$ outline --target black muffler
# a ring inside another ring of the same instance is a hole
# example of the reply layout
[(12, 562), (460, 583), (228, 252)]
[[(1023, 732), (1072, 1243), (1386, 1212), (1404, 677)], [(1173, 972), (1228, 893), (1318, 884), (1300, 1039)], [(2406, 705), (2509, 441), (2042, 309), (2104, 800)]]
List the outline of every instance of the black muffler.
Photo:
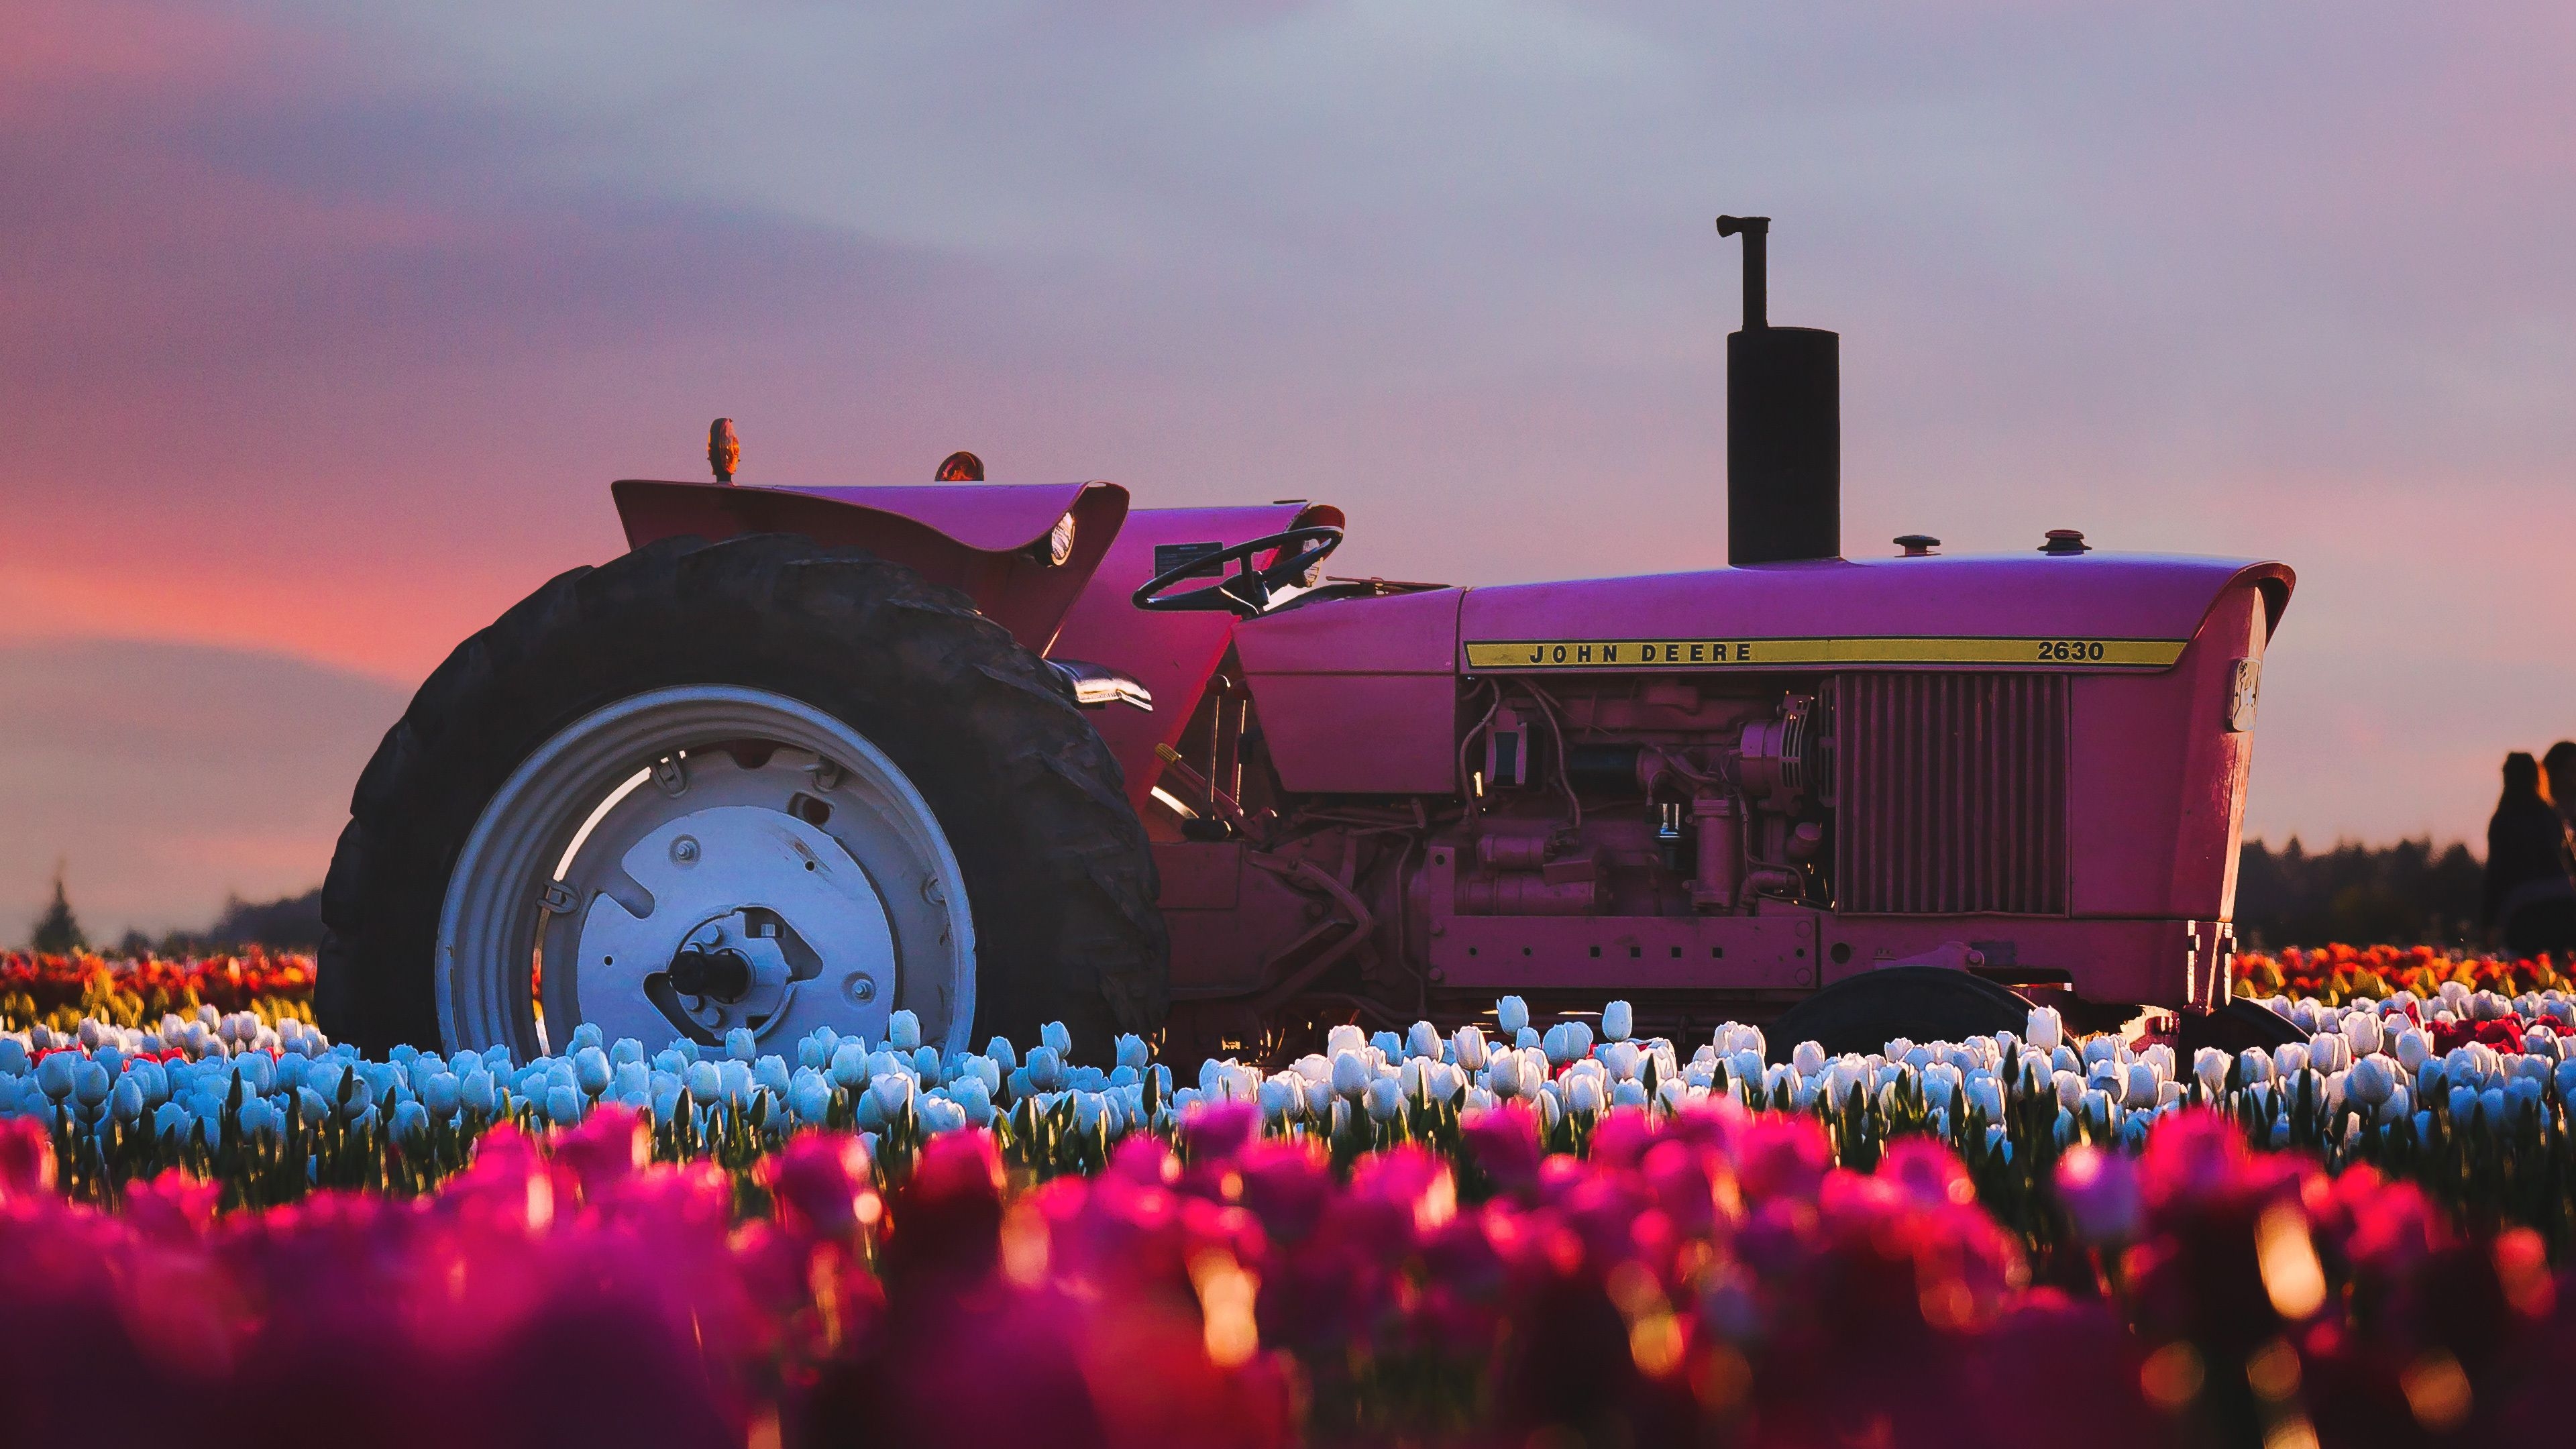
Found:
[(1720, 236), (1743, 236), (1744, 326), (1728, 336), (1728, 562), (1736, 566), (1840, 557), (1839, 333), (1819, 329), (1770, 326), (1767, 321), (1766, 248), (1769, 217), (1718, 217)]

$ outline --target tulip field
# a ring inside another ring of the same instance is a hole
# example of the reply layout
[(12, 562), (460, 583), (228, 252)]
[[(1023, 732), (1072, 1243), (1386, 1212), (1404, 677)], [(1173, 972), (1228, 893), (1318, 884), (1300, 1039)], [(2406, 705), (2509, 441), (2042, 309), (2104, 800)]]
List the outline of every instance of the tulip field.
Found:
[(1702, 1043), (1636, 1038), (1627, 1006), (1549, 1023), (1505, 997), (1486, 1028), (1334, 1031), (1322, 1052), (1272, 1067), (1210, 1060), (1177, 1075), (1136, 1037), (1083, 1064), (1062, 1032), (944, 1055), (900, 1012), (885, 1037), (647, 1047), (580, 1029), (550, 1058), (405, 1050), (371, 1062), (308, 1025), (309, 962), (295, 957), (131, 963), (0, 956), (0, 1383), (21, 1441), (816, 1444), (2247, 1444), (2431, 1443), (2564, 1432), (2576, 1315), (2555, 1267), (2576, 1245), (2576, 1000), (2553, 966), (2334, 948), (2245, 961), (2240, 986), (2297, 1024), (2303, 1041), (2239, 1055), (2073, 1036), (2044, 1008), (2016, 1032), (1839, 1057), (1730, 1024)]

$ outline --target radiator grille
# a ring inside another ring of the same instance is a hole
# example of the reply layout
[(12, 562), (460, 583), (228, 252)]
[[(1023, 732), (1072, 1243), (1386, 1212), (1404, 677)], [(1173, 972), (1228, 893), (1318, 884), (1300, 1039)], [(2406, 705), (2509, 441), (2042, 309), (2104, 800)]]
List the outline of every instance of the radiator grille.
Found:
[(2067, 682), (2057, 674), (1865, 673), (1840, 676), (1836, 683), (1836, 909), (1855, 912), (2064, 914), (2067, 894), (2066, 830)]

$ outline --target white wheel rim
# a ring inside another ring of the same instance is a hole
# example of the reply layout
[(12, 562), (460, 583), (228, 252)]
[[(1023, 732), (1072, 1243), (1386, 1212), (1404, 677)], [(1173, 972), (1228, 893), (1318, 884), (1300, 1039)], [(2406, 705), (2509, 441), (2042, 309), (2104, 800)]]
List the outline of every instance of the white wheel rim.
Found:
[[(764, 1051), (784, 1053), (819, 1025), (881, 1041), (894, 1009), (917, 1013), (925, 1042), (966, 1051), (974, 1016), (974, 936), (965, 883), (943, 829), (910, 779), (869, 740), (838, 718), (783, 694), (706, 684), (650, 691), (607, 705), (560, 731), (522, 762), (484, 808), (448, 880), (432, 962), (443, 1050), (507, 1048), (520, 1060), (563, 1045), (580, 1022), (657, 1047), (683, 1034), (716, 1040), (735, 1027), (751, 1030)], [(684, 947), (724, 953), (747, 969), (721, 990), (693, 996), (674, 987), (670, 967)], [(530, 978), (542, 974), (542, 1017)]]

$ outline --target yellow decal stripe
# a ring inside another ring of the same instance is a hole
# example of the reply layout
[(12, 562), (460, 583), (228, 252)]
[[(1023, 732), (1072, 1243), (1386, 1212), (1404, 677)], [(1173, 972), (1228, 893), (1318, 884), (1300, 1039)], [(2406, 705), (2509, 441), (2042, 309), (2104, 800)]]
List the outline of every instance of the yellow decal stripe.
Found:
[(1634, 668), (1772, 668), (1798, 666), (1961, 664), (2085, 667), (2164, 668), (2177, 662), (2188, 640), (2091, 638), (2071, 637), (1818, 637), (1775, 639), (1706, 638), (1662, 639), (1471, 641), (1463, 645), (1470, 670), (1503, 670)]

